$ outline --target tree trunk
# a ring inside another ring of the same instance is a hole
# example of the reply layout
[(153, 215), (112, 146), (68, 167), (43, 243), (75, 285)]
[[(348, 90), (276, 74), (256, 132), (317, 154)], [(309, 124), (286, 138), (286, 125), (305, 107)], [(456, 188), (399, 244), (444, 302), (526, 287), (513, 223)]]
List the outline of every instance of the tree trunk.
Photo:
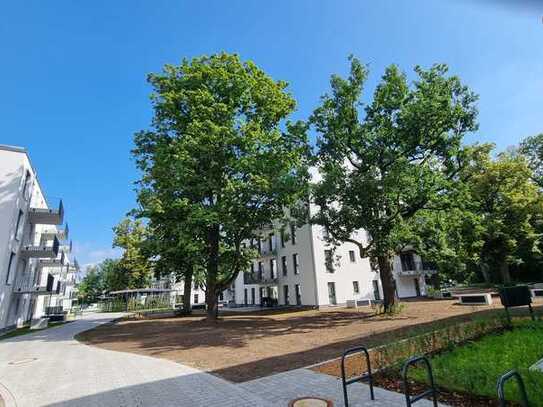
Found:
[(213, 225), (208, 232), (208, 259), (206, 285), (206, 298), (207, 320), (210, 321), (216, 321), (218, 316), (217, 286), (217, 282), (219, 267), (218, 261), (219, 249), (219, 231), (220, 233), (219, 225)]
[(491, 283), (491, 279), (490, 274), (488, 268), (489, 270), (488, 264), (487, 264), (483, 262), (480, 267), (483, 278), (485, 282), (485, 283), (489, 284)]
[(383, 298), (384, 312), (387, 313), (391, 311), (397, 302), (397, 298), (395, 285), (390, 256), (383, 255), (377, 257), (380, 273), (380, 277), (382, 285), (383, 291)]
[(191, 299), (192, 283), (193, 277), (192, 272), (188, 272), (184, 274), (184, 278), (183, 283), (184, 281), (183, 302), (183, 313), (188, 315), (192, 313)]
[(500, 272), (503, 284), (507, 284), (511, 283), (511, 278), (509, 269), (509, 265), (505, 259), (501, 261), (500, 266)]

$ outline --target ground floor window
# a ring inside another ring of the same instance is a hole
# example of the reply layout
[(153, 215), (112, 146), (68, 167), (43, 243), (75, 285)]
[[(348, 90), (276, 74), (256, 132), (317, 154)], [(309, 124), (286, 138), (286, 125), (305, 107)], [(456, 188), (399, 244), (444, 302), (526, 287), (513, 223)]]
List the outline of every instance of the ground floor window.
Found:
[(353, 293), (356, 295), (360, 293), (359, 286), (359, 282), (357, 281), (353, 281)]
[(284, 299), (285, 305), (289, 305), (290, 304), (289, 297), (289, 287), (288, 285), (284, 285), (283, 288), (284, 295)]
[(329, 302), (330, 305), (336, 305), (337, 303), (336, 292), (335, 283), (333, 282), (328, 282), (328, 286)]
[(198, 294), (194, 294), (194, 302), (196, 305), (199, 301), (199, 296)]
[(251, 289), (251, 298), (252, 302), (250, 302), (254, 305), (256, 302), (256, 291), (254, 287), (252, 288)]
[(298, 305), (302, 305), (301, 294), (301, 288), (300, 284), (296, 284), (295, 286), (296, 304)]
[(244, 290), (244, 304), (247, 305), (248, 303), (248, 290), (246, 287)]

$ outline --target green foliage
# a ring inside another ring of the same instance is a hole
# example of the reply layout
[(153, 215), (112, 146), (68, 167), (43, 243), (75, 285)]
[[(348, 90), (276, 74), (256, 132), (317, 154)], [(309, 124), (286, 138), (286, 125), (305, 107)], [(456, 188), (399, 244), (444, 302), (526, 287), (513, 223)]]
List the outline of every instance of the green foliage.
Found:
[[(516, 322), (513, 330), (498, 334), (488, 335), (478, 340), (459, 347), (455, 347), (449, 352), (434, 356), (431, 361), (433, 372), (438, 386), (451, 390), (463, 391), (482, 396), (496, 397), (496, 384), (499, 377), (506, 372), (512, 369), (518, 370), (524, 380), (531, 405), (543, 405), (543, 372), (529, 370), (529, 367), (542, 358), (541, 347), (543, 340), (543, 323), (523, 321)], [(510, 385), (506, 387), (507, 400), (519, 400), (519, 396), (516, 390), (516, 385)], [(413, 377), (420, 381), (426, 381), (426, 372), (422, 370), (414, 370)]]
[(88, 268), (85, 276), (79, 284), (78, 287), (78, 292), (79, 300), (83, 303), (92, 303), (96, 302), (99, 296), (101, 295), (104, 288), (103, 281), (99, 266), (93, 266)]
[[(115, 266), (117, 269), (112, 278), (115, 287), (128, 288), (143, 288), (148, 286), (153, 275), (152, 265), (148, 258), (144, 253), (144, 249), (148, 236), (148, 231), (145, 225), (139, 220), (133, 220), (125, 217), (117, 226), (113, 228), (115, 235), (113, 246), (123, 249), (123, 254)], [(111, 290), (110, 286), (106, 286), (106, 290)]]
[[(362, 257), (378, 258), (386, 308), (395, 301), (390, 260), (401, 246), (410, 243), (409, 222), (422, 210), (441, 210), (449, 204), (449, 196), (455, 188), (460, 173), (469, 160), (470, 150), (462, 146), (463, 135), (477, 129), (475, 104), (477, 97), (454, 76), (447, 76), (447, 66), (436, 65), (427, 70), (416, 66), (417, 79), (410, 85), (405, 75), (394, 65), (388, 67), (374, 93), (372, 102), (363, 107), (361, 100), (362, 90), (368, 73), (366, 67), (352, 57), (350, 77), (344, 79), (333, 75), (331, 81), (331, 93), (323, 96), (320, 107), (315, 110), (310, 121), (320, 135), (318, 142), (319, 151), (316, 158), (322, 177), (312, 192), (319, 211), (312, 221), (327, 226), (332, 241), (349, 241), (359, 246)], [(360, 228), (368, 231), (368, 240), (364, 236), (352, 237)]]
[[(167, 264), (177, 264), (179, 269), (200, 270), (205, 276), (209, 313), (216, 310), (217, 295), (231, 283), (240, 271), (246, 269), (254, 253), (241, 243), (254, 237), (255, 231), (283, 214), (283, 208), (289, 207), (303, 197), (307, 178), (304, 159), (308, 150), (304, 124), (284, 122), (295, 108), (295, 101), (286, 91), (287, 83), (275, 81), (251, 62), (242, 62), (237, 55), (221, 54), (181, 61), (179, 66), (166, 65), (162, 73), (149, 75), (148, 79), (154, 91), (151, 97), (154, 109), (153, 130), (136, 133), (133, 153), (142, 175), (138, 185), (139, 216), (149, 219), (156, 254)], [(175, 254), (176, 249), (185, 256), (188, 264), (181, 264)]]
[(533, 172), (533, 178), (540, 188), (543, 188), (543, 133), (542, 133), (535, 136), (529, 137), (522, 141), (519, 148), (519, 153), (526, 157), (529, 166)]

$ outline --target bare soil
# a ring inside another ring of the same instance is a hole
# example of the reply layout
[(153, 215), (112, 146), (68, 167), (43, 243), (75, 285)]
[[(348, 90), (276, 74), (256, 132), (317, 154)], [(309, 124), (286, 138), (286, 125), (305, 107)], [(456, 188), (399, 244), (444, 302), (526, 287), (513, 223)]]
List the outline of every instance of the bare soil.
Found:
[[(126, 319), (79, 334), (78, 339), (88, 344), (111, 350), (129, 352), (172, 360), (207, 371), (234, 382), (241, 382), (280, 372), (311, 365), (338, 357), (347, 348), (362, 344), (367, 347), (372, 347), (428, 331), (445, 324), (453, 324), (485, 315), (503, 313), (501, 306), (471, 306), (459, 305), (453, 300), (418, 300), (404, 302), (405, 307), (399, 316), (377, 316), (370, 307), (355, 309), (336, 308), (327, 310), (283, 310), (256, 312), (224, 313), (218, 322), (206, 322), (202, 315), (156, 319), (132, 320)], [(320, 371), (331, 374), (337, 373), (336, 366), (330, 366)]]

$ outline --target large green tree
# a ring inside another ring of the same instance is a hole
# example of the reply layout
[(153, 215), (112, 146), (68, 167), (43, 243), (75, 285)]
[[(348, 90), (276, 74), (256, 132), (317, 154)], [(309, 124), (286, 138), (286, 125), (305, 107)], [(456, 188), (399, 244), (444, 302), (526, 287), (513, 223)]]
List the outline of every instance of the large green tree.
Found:
[(543, 188), (543, 133), (537, 135), (529, 137), (523, 140), (520, 145), (518, 151), (526, 157), (529, 166), (533, 172), (533, 178), (540, 188)]
[(536, 184), (532, 181), (533, 173), (524, 157), (515, 154), (501, 153), (495, 160), (488, 156), (481, 170), (470, 178), (469, 185), (474, 212), (478, 217), (478, 221), (481, 245), (480, 261), (485, 279), (507, 283), (511, 282), (510, 266), (522, 263), (535, 256), (541, 257), (540, 245), (541, 234), (538, 229), (543, 215), (542, 206), (542, 200)]
[(195, 258), (205, 273), (207, 311), (209, 320), (217, 317), (218, 295), (231, 284), (239, 272), (247, 268), (254, 252), (242, 243), (254, 237), (257, 231), (272, 220), (281, 217), (285, 207), (289, 207), (305, 196), (306, 178), (305, 157), (308, 149), (304, 124), (284, 122), (295, 108), (295, 101), (286, 90), (287, 84), (282, 81), (275, 81), (250, 61), (244, 62), (236, 55), (222, 53), (183, 61), (178, 66), (166, 65), (162, 73), (148, 75), (148, 79), (154, 90), (152, 97), (154, 112), (152, 130), (139, 132), (135, 137), (136, 146), (133, 152), (142, 175), (138, 188), (139, 203), (155, 227), (161, 223), (152, 217), (159, 215), (178, 226), (169, 229), (181, 231), (181, 242), (191, 235), (197, 249)]
[[(390, 311), (396, 300), (391, 262), (399, 247), (406, 244), (406, 225), (422, 210), (439, 210), (447, 201), (448, 191), (452, 190), (465, 163), (467, 153), (462, 146), (463, 135), (477, 129), (475, 103), (477, 98), (456, 76), (447, 76), (447, 66), (436, 65), (429, 69), (415, 68), (417, 79), (410, 85), (406, 76), (394, 65), (387, 68), (373, 95), (373, 100), (364, 107), (361, 97), (368, 70), (356, 59), (352, 57), (350, 74), (347, 79), (334, 75), (331, 80), (331, 92), (322, 97), (321, 104), (314, 112), (310, 120), (319, 135), (317, 161), (322, 179), (314, 186), (313, 197), (319, 211), (313, 220), (328, 229), (331, 240), (352, 242), (359, 247), (361, 256), (376, 259), (384, 292), (384, 309)], [(358, 230), (365, 230), (367, 234), (359, 234)]]
[(113, 229), (115, 236), (113, 242), (113, 247), (121, 248), (123, 251), (122, 255), (117, 265), (119, 271), (125, 274), (126, 288), (143, 288), (148, 286), (153, 275), (152, 263), (144, 251), (145, 246), (148, 238), (148, 229), (139, 218), (135, 220), (129, 218), (125, 218), (116, 226)]

